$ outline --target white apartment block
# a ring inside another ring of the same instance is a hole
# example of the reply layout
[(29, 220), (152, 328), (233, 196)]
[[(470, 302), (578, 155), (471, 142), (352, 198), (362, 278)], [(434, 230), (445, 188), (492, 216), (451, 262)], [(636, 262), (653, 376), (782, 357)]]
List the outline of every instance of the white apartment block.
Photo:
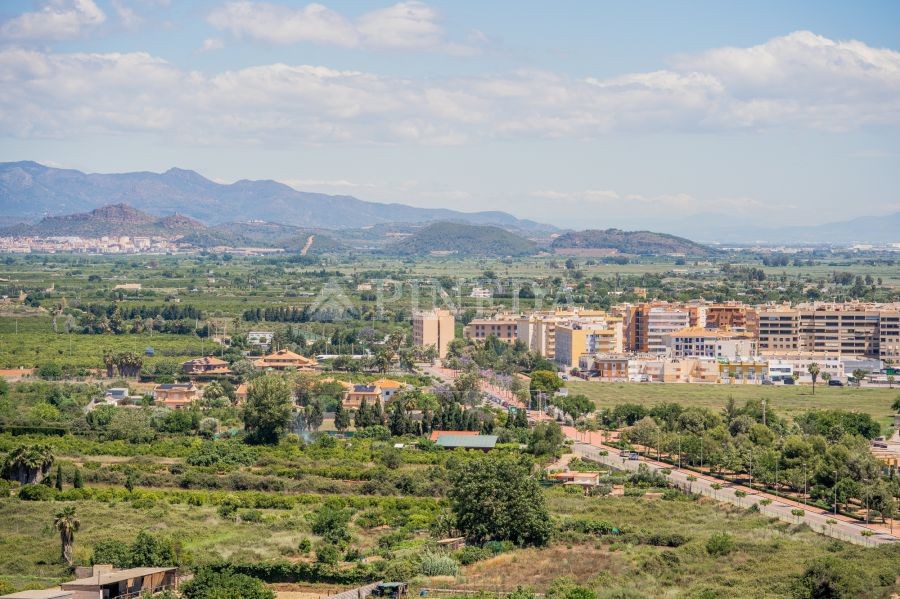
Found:
[(666, 352), (666, 345), (664, 336), (690, 327), (690, 311), (683, 309), (660, 307), (651, 307), (648, 314), (647, 337), (648, 352), (656, 354), (662, 354)]

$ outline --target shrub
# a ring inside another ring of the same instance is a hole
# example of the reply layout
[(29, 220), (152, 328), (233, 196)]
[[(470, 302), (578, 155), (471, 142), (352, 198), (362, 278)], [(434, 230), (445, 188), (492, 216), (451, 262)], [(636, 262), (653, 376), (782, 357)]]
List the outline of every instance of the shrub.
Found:
[(275, 599), (275, 594), (258, 579), (228, 570), (217, 571), (206, 568), (201, 568), (196, 573), (193, 579), (184, 584), (181, 589), (183, 599), (208, 599), (214, 597), (239, 597), (243, 599)]
[(706, 544), (707, 553), (713, 556), (723, 556), (729, 554), (734, 548), (734, 542), (732, 536), (726, 533), (723, 532), (719, 533), (714, 533), (708, 540)]
[(468, 546), (457, 551), (454, 555), (460, 564), (465, 566), (491, 557), (491, 553), (482, 547)]
[(56, 495), (56, 491), (52, 488), (41, 484), (31, 484), (22, 486), (18, 493), (18, 497), (23, 500), (32, 501), (49, 501), (54, 499)]
[(426, 576), (456, 576), (459, 570), (459, 564), (449, 556), (444, 554), (424, 553), (420, 562), (419, 569), (422, 574)]
[(238, 516), (242, 521), (255, 523), (256, 522), (260, 522), (262, 518), (262, 514), (259, 510), (253, 509), (246, 509), (238, 511)]
[(305, 537), (299, 541), (298, 546), (298, 551), (302, 554), (308, 554), (311, 550), (312, 544), (309, 538)]
[(330, 543), (320, 543), (316, 549), (316, 561), (322, 564), (333, 565), (337, 564), (341, 557), (339, 549), (334, 545)]

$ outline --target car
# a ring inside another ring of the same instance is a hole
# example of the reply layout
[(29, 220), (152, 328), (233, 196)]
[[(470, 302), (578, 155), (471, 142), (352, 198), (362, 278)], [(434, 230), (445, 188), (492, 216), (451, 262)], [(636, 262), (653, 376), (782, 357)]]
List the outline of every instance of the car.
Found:
[(637, 453), (635, 452), (631, 452), (628, 456), (628, 460), (633, 460), (631, 461), (639, 460), (639, 457)]
[(843, 387), (844, 383), (840, 380), (836, 379), (830, 379), (828, 382), (828, 386), (839, 387)]
[(768, 379), (764, 379), (761, 383), (763, 385), (772, 385), (774, 384), (772, 380)]
[(790, 377), (787, 377), (782, 380), (783, 385), (794, 385), (795, 383), (794, 379)]

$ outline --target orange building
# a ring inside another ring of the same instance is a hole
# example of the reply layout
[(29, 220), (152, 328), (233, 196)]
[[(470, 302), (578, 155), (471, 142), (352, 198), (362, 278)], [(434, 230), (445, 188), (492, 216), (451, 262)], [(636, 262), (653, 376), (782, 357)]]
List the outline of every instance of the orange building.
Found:
[(286, 349), (282, 349), (264, 356), (254, 361), (254, 366), (261, 369), (287, 370), (285, 369), (308, 370), (318, 367), (318, 362), (313, 358), (308, 358)]

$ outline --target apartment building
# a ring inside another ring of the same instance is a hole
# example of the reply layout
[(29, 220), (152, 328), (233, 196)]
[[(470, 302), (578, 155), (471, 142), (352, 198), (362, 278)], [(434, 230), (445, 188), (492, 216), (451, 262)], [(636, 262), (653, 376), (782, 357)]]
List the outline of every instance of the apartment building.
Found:
[(660, 354), (666, 351), (663, 335), (681, 330), (690, 326), (705, 326), (705, 313), (699, 305), (690, 307), (662, 302), (649, 302), (633, 305), (622, 305), (613, 312), (622, 315), (625, 325), (625, 346), (627, 351), (642, 353), (648, 352)]
[(900, 304), (878, 304), (854, 302), (842, 303), (817, 302), (791, 306), (786, 304), (766, 306), (758, 311), (759, 349), (762, 354), (773, 355), (794, 353), (828, 356), (855, 355), (893, 360), (900, 356)]
[(738, 302), (729, 302), (722, 304), (712, 304), (705, 307), (705, 326), (709, 328), (739, 330), (745, 330), (751, 333), (758, 333), (758, 315), (756, 309)]
[(624, 346), (623, 323), (620, 318), (610, 317), (606, 320), (601, 322), (589, 322), (571, 321), (557, 324), (555, 332), (555, 340), (556, 344), (554, 360), (560, 366), (567, 370), (579, 366), (581, 356), (599, 353), (622, 353)]
[(689, 327), (676, 332), (664, 334), (663, 338), (666, 349), (666, 355), (676, 358), (693, 357), (707, 357), (719, 359), (738, 360), (748, 357), (757, 356), (757, 342), (755, 336), (751, 333), (743, 331), (734, 331), (726, 329), (710, 329), (699, 327)]
[(520, 316), (516, 314), (502, 313), (489, 318), (478, 318), (474, 319), (467, 325), (463, 328), (463, 337), (467, 339), (476, 340), (482, 340), (492, 335), (503, 342), (509, 343), (513, 343), (517, 340), (518, 322)]
[(455, 320), (453, 315), (450, 311), (441, 309), (420, 311), (413, 314), (413, 345), (423, 347), (434, 345), (440, 358), (446, 357), (448, 345), (455, 336)]
[(555, 360), (556, 352), (556, 329), (558, 324), (569, 321), (578, 321), (583, 323), (596, 322), (605, 322), (609, 315), (603, 310), (585, 310), (577, 308), (567, 310), (541, 311), (531, 312), (520, 317), (517, 321), (517, 338), (525, 344), (529, 349), (551, 360)]

